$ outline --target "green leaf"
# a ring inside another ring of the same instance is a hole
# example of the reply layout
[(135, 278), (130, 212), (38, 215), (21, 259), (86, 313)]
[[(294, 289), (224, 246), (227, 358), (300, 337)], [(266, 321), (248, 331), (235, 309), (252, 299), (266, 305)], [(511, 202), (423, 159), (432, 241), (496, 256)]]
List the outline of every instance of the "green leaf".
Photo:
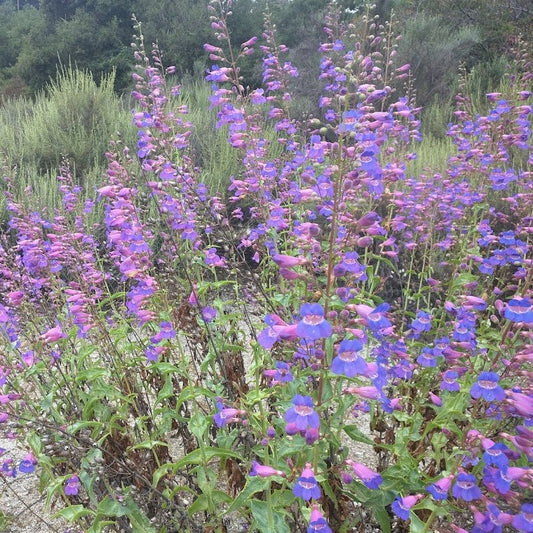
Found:
[(229, 457), (236, 458), (243, 461), (243, 457), (239, 454), (230, 450), (208, 447), (201, 449), (197, 449), (187, 455), (175, 463), (173, 463), (174, 467), (178, 469), (188, 465), (195, 464), (199, 465), (204, 464), (216, 457), (222, 458), (225, 457)]
[(229, 503), (234, 500), (225, 492), (220, 490), (214, 490), (211, 494), (212, 499), (215, 504), (225, 504)]
[(373, 512), (374, 516), (380, 525), (382, 533), (391, 533), (391, 524), (390, 517), (385, 508), (381, 507), (374, 507)]
[(196, 436), (200, 443), (204, 442), (204, 437), (209, 428), (210, 422), (206, 416), (199, 412), (196, 412), (191, 418), (188, 425), (190, 430), (192, 434)]
[(208, 499), (206, 494), (200, 494), (196, 500), (189, 506), (188, 511), (189, 516), (193, 516), (197, 512), (207, 511), (209, 507)]
[(180, 373), (180, 369), (176, 366), (170, 363), (166, 362), (154, 362), (150, 367), (151, 370), (156, 371), (162, 374), (172, 373), (176, 373), (178, 374)]
[(153, 487), (157, 487), (161, 479), (165, 476), (171, 473), (175, 475), (177, 468), (174, 463), (166, 463), (156, 469), (153, 475), (152, 484)]
[(89, 383), (93, 382), (97, 379), (108, 375), (108, 370), (104, 368), (93, 367), (80, 372), (76, 374), (75, 381), (76, 383), (89, 382)]
[(174, 395), (173, 385), (171, 376), (167, 376), (164, 385), (159, 392), (155, 404), (163, 403), (164, 400)]
[(363, 443), (368, 444), (373, 446), (376, 443), (366, 435), (355, 425), (348, 425), (344, 426), (344, 430), (349, 437), (354, 441)]
[(258, 476), (248, 478), (245, 486), (241, 492), (236, 497), (226, 512), (228, 514), (239, 509), (249, 502), (251, 496), (259, 492), (262, 492), (268, 489), (270, 484), (270, 480)]
[(63, 518), (71, 522), (75, 521), (84, 516), (90, 515), (95, 516), (96, 514), (93, 510), (85, 508), (83, 505), (79, 504), (66, 507), (62, 509), (53, 515), (53, 518)]
[(74, 434), (81, 430), (85, 428), (91, 428), (94, 430), (99, 430), (102, 426), (102, 422), (92, 421), (88, 421), (82, 420), (77, 422), (76, 422), (68, 427), (68, 431), (70, 434)]
[(412, 510), (410, 513), (410, 533), (423, 533), (425, 530), (425, 524)]
[(250, 506), (253, 517), (260, 532), (265, 533), (291, 533), (285, 521), (283, 513), (276, 509), (270, 508), (267, 502), (256, 500), (250, 500)]
[(29, 446), (35, 454), (40, 454), (42, 451), (43, 445), (42, 447), (42, 442), (40, 436), (36, 433), (32, 433), (26, 436), (26, 441)]
[(161, 441), (153, 440), (148, 440), (129, 447), (128, 446), (128, 451), (130, 450), (141, 449), (148, 449), (152, 450), (154, 447), (159, 446), (168, 447), (168, 443)]
[(299, 436), (294, 436), (292, 440), (285, 439), (281, 442), (279, 447), (278, 452), (280, 458), (290, 455), (298, 454), (304, 450), (308, 450), (309, 448), (304, 438)]
[(211, 391), (205, 388), (197, 387), (193, 386), (189, 386), (184, 388), (178, 397), (176, 403), (176, 412), (178, 412), (182, 404), (187, 401), (196, 399), (200, 397), (209, 398), (214, 398), (215, 394)]
[(324, 491), (325, 494), (334, 504), (336, 510), (338, 507), (338, 503), (337, 498), (328, 481), (326, 480), (325, 480), (320, 483), (320, 485)]
[(333, 391), (332, 380), (328, 379), (327, 379), (323, 381), (323, 386), (322, 397), (324, 402), (326, 402), (332, 399), (333, 397)]
[[(135, 505), (135, 509), (131, 509), (129, 515), (129, 519), (131, 523), (133, 531), (141, 531), (144, 533), (155, 533), (156, 531), (155, 527), (151, 523), (149, 519), (143, 514), (139, 508)], [(130, 507), (130, 504), (127, 505)]]
[(110, 526), (114, 525), (114, 522), (109, 520), (105, 520), (104, 518), (99, 515), (97, 515), (97, 517), (94, 522), (92, 526), (87, 530), (87, 533), (103, 533), (104, 529), (104, 527), (110, 525)]
[(129, 510), (127, 506), (124, 502), (120, 502), (108, 496), (99, 503), (98, 508), (98, 512), (104, 515), (114, 517), (120, 517), (125, 516), (129, 514)]
[(293, 494), (292, 490), (287, 490), (287, 486), (282, 486), (282, 488), (278, 490), (273, 491), (271, 498), (271, 502), (274, 507), (282, 508), (287, 509), (295, 502), (297, 498)]

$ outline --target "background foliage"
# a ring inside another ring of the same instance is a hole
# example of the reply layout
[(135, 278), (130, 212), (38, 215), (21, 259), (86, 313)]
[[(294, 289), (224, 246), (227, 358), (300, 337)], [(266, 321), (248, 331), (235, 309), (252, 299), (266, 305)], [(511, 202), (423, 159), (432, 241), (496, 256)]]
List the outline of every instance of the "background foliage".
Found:
[[(55, 75), (58, 61), (91, 70), (96, 77), (116, 71), (115, 90), (124, 92), (130, 89), (130, 75), (133, 65), (128, 51), (133, 31), (131, 16), (134, 12), (143, 25), (146, 42), (158, 42), (166, 63), (176, 65), (180, 75), (194, 72), (195, 64), (206, 65), (202, 46), (208, 36), (207, 0), (192, 0), (145, 2), (134, 0), (77, 0), (66, 2), (62, 0), (0, 0), (0, 96), (34, 95)], [(404, 38), (400, 52), (403, 58), (416, 66), (418, 97), (424, 104), (450, 90), (459, 62), (465, 62), (469, 69), (476, 64), (492, 63), (498, 57), (506, 55), (512, 45), (512, 36), (526, 33), (532, 22), (533, 10), (527, 0), (502, 3), (482, 0), (438, 0), (430, 2), (407, 0), (381, 0), (375, 3), (374, 12), (384, 19), (389, 18), (393, 12)], [(236, 43), (244, 42), (248, 36), (261, 33), (263, 11), (271, 9), (280, 39), (300, 61), (299, 69), (317, 69), (318, 65), (309, 56), (314, 56), (322, 33), (322, 22), (327, 0), (269, 0), (234, 0), (232, 7), (233, 14), (229, 22)], [(343, 0), (338, 2), (348, 20), (362, 11), (368, 2), (364, 0)], [(253, 59), (244, 71), (249, 84), (258, 86), (260, 81), (259, 59)]]

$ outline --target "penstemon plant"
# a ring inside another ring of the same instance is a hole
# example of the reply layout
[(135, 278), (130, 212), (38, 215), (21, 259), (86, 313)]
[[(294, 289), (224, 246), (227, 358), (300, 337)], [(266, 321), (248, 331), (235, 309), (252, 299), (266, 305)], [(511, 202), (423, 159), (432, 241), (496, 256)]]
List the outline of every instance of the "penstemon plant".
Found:
[(531, 243), (532, 219), (530, 64), (522, 55), (506, 94), (488, 94), (490, 112), (473, 117), (468, 93), (461, 94), (449, 135), (456, 147), (443, 174), (409, 175), (408, 165), (421, 141), (419, 114), (409, 83), (409, 65), (395, 65), (395, 28), (366, 14), (353, 24), (344, 23), (334, 2), (328, 12), (319, 75), (324, 85), (319, 116), (300, 122), (292, 111), (291, 87), (299, 72), (288, 60), (267, 14), (263, 36), (263, 88), (245, 89), (238, 65), (261, 42), (255, 36), (235, 49), (228, 28), (231, 0), (211, 0), (209, 10), (217, 44), (204, 45), (212, 64), (205, 77), (212, 87), (210, 106), (242, 163), (239, 175), (231, 176), (226, 198), (209, 194), (195, 156), (194, 131), (179, 85), (172, 86), (173, 67), (164, 68), (157, 47), (148, 55), (141, 34), (133, 45), (136, 62), (133, 121), (139, 132), (136, 153), (116, 140), (110, 144), (106, 180), (93, 195), (74, 185), (67, 162), (57, 178), (64, 205), (53, 212), (38, 212), (9, 192), (11, 179), (5, 178), (10, 221), (1, 241), (0, 329), (2, 341), (0, 419), (8, 435), (26, 443), (29, 453), (18, 467), (4, 459), (4, 476), (37, 469), (49, 502), (63, 500), (57, 514), (87, 531), (229, 531), (287, 532), (400, 531), (532, 531), (533, 421), (531, 328), (533, 324)]

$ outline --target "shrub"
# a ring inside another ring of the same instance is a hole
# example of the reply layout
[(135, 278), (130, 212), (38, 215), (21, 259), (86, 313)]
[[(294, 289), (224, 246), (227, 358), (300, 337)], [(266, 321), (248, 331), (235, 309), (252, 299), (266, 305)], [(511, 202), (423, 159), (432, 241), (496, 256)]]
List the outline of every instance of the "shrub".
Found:
[(0, 127), (4, 141), (1, 151), (2, 155), (10, 164), (33, 167), (43, 174), (57, 172), (63, 157), (70, 160), (77, 177), (81, 180), (84, 174), (104, 161), (109, 139), (119, 132), (128, 143), (131, 139), (133, 131), (129, 122), (128, 113), (120, 104), (113, 90), (113, 76), (104, 77), (98, 86), (90, 73), (81, 71), (69, 66), (60, 68), (56, 80), (50, 83), (45, 92), (38, 95), (34, 101), (19, 99), (5, 102), (1, 112), (2, 121)]

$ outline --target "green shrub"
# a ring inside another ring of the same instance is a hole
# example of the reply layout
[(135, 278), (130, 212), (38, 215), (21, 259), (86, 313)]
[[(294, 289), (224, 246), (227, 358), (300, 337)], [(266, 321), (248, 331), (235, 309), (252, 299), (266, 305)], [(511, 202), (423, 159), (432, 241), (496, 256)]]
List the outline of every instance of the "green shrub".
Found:
[(55, 173), (62, 159), (67, 158), (74, 170), (77, 179), (81, 181), (82, 177), (94, 167), (105, 165), (104, 156), (108, 146), (109, 138), (119, 135), (133, 142), (133, 129), (129, 112), (123, 108), (119, 99), (113, 91), (113, 75), (104, 77), (98, 86), (91, 74), (69, 66), (58, 69), (57, 78), (48, 85), (47, 89), (38, 95), (34, 101), (19, 99), (6, 102), (0, 113), (0, 133), (3, 140), (0, 155), (7, 160), (8, 164), (35, 168), (40, 174)]

